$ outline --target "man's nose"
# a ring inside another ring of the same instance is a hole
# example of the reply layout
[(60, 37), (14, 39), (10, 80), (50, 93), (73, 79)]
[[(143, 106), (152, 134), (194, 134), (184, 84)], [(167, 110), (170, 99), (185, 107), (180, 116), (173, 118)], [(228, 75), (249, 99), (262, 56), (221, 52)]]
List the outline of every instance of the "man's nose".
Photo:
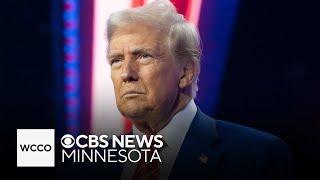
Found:
[(124, 64), (122, 66), (122, 70), (120, 75), (122, 80), (125, 82), (137, 81), (138, 80), (138, 76), (137, 67), (134, 66), (137, 66), (133, 63), (135, 62), (126, 61), (128, 62), (124, 62)]

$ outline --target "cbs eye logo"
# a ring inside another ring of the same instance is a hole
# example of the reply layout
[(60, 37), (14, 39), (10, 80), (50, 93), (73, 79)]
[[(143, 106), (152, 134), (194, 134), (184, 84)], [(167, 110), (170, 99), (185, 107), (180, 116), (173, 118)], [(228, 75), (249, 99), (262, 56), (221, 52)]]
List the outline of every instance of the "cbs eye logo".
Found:
[(61, 143), (64, 148), (69, 148), (73, 147), (74, 143), (75, 145), (75, 140), (73, 136), (69, 134), (64, 135), (61, 139)]

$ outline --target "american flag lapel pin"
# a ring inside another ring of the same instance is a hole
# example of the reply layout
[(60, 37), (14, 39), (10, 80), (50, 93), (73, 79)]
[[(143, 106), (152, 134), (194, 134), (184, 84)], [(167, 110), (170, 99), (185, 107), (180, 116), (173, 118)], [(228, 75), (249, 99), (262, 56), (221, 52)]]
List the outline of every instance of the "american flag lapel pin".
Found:
[(204, 154), (201, 154), (199, 157), (200, 162), (204, 164), (206, 164), (208, 160), (208, 156)]

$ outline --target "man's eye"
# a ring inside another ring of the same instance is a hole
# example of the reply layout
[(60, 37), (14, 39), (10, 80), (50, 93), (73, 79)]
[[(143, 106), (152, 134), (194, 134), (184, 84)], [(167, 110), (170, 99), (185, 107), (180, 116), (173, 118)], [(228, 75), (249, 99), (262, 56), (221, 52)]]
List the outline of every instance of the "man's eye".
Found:
[(111, 60), (111, 65), (118, 62), (120, 61), (117, 59), (113, 60)]
[(141, 54), (140, 58), (148, 58), (153, 57), (149, 54), (146, 53), (142, 54)]
[(139, 62), (143, 64), (146, 64), (152, 61), (153, 59), (152, 55), (145, 53), (143, 54), (141, 54), (138, 59)]
[(115, 59), (111, 60), (111, 64), (110, 62), (111, 66), (119, 66), (121, 64), (121, 60), (119, 59)]
[(138, 58), (139, 59), (153, 58), (152, 57), (152, 55), (147, 53), (143, 53), (139, 55)]

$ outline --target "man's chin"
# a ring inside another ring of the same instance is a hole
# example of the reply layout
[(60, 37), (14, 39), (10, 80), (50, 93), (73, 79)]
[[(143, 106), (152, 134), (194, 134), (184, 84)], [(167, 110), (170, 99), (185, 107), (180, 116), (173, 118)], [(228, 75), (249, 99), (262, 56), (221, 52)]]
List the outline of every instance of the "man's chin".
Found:
[(136, 120), (140, 118), (138, 117), (145, 117), (145, 116), (147, 113), (146, 108), (137, 106), (138, 105), (134, 104), (129, 106), (127, 105), (128, 106), (123, 106), (119, 108), (119, 109), (123, 116), (124, 116), (132, 120)]

